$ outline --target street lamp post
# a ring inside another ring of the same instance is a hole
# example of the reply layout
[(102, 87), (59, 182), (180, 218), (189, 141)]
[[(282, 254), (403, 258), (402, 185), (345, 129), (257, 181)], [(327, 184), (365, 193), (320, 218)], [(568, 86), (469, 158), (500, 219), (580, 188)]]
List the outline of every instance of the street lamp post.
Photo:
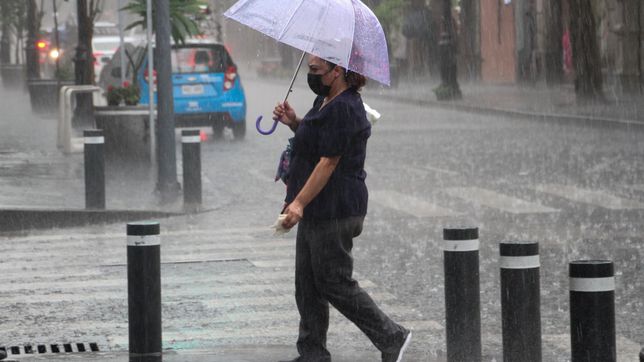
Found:
[(451, 0), (444, 0), (443, 5), (443, 31), (440, 36), (439, 46), (440, 52), (440, 67), (441, 83), (439, 87), (434, 90), (438, 100), (460, 99), (462, 96), (457, 78), (457, 68), (455, 46), (453, 39), (454, 34), (453, 30), (452, 11)]
[(155, 67), (157, 71), (157, 144), (158, 182), (157, 187), (160, 193), (162, 203), (171, 203), (179, 197), (180, 186), (177, 179), (175, 135), (175, 127), (172, 86), (171, 51), (171, 33), (169, 8), (169, 0), (156, 0), (156, 12), (153, 12), (156, 30), (155, 61)]

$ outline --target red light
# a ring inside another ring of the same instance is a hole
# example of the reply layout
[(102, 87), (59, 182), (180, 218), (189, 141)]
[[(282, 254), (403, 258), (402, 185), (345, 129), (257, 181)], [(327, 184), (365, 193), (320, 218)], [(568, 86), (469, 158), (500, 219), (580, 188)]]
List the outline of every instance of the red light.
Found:
[[(153, 82), (156, 86), (157, 82), (157, 73), (156, 69), (153, 69)], [(147, 69), (144, 72), (144, 79), (146, 83), (149, 83), (148, 79), (148, 75), (149, 73)]]
[(224, 85), (223, 87), (224, 91), (230, 90), (234, 85), (236, 77), (237, 77), (237, 70), (235, 66), (229, 66), (226, 71), (226, 72), (224, 76)]
[(208, 135), (202, 130), (200, 130), (200, 141), (203, 142), (207, 141), (208, 139)]
[(98, 61), (103, 54), (102, 52), (95, 52), (93, 53), (94, 61), (94, 65), (98, 65), (99, 62)]

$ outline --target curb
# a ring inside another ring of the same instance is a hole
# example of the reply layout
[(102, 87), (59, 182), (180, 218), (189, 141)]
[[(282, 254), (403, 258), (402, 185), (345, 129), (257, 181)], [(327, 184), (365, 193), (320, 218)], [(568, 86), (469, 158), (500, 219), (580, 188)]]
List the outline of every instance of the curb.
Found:
[(179, 216), (189, 214), (180, 212), (168, 212), (152, 210), (94, 210), (72, 209), (2, 209), (0, 212), (0, 233), (39, 229), (74, 227), (84, 226), (98, 224), (103, 224), (154, 218), (166, 218), (174, 216)]
[(459, 104), (458, 101), (448, 101), (442, 102), (431, 100), (425, 100), (409, 98), (369, 91), (364, 94), (381, 99), (397, 101), (397, 102), (425, 106), (430, 106), (443, 109), (462, 111), (471, 113), (519, 117), (523, 118), (532, 119), (550, 120), (591, 123), (604, 123), (627, 127), (639, 127), (644, 126), (644, 121), (589, 116), (569, 114), (541, 113), (513, 109), (490, 107), (468, 104)]

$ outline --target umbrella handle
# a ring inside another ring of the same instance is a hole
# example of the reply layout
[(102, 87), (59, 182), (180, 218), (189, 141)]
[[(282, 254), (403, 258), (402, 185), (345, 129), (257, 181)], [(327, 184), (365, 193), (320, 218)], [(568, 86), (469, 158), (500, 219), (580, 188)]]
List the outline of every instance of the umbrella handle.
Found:
[(273, 125), (269, 130), (265, 131), (260, 128), (260, 124), (263, 118), (264, 117), (260, 115), (257, 119), (256, 122), (256, 128), (259, 133), (263, 135), (269, 135), (273, 133), (275, 131), (279, 121), (275, 120)]
[[(263, 135), (268, 135), (272, 134), (275, 130), (278, 124), (278, 120), (274, 119), (274, 123), (272, 127), (267, 131), (263, 131), (260, 127), (261, 120), (264, 118), (260, 115), (256, 121), (256, 128), (259, 133)], [(306, 52), (303, 51), (301, 56), (297, 67), (295, 71), (288, 90), (285, 98), (283, 102), (286, 102), (291, 91), (292, 93), (292, 88), (300, 68), (304, 58)]]

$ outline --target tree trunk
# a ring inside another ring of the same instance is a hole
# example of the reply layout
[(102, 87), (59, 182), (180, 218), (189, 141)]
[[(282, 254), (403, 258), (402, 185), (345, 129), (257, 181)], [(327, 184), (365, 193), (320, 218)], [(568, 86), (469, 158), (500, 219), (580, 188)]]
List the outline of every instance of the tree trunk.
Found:
[(462, 0), (461, 4), (462, 42), (461, 47), (464, 60), (465, 72), (466, 79), (471, 80), (478, 80), (480, 77), (481, 59), (480, 50), (480, 28), (479, 24), (480, 14), (479, 0)]
[(582, 101), (603, 100), (602, 81), (601, 65), (596, 34), (596, 26), (591, 4), (591, 0), (570, 0), (570, 23), (573, 60), (576, 74), (575, 79), (575, 90), (578, 101)]
[(544, 8), (546, 23), (545, 58), (545, 78), (548, 85), (553, 85), (560, 84), (563, 80), (563, 54), (562, 39), (563, 35), (562, 12), (562, 5), (561, 0), (546, 0)]
[(27, 33), (28, 31), (26, 49), (26, 67), (28, 79), (40, 78), (40, 74), (38, 54), (36, 46), (36, 35), (38, 31), (37, 7), (36, 0), (28, 0), (27, 5)]
[[(2, 34), (0, 38), (0, 64), (9, 64), (11, 60), (11, 56), (10, 49), (11, 45), (10, 34), (10, 26), (8, 17), (4, 17), (7, 15), (3, 15), (4, 19), (2, 21)], [(0, 14), (7, 14), (9, 11), (9, 4), (5, 1), (0, 1)]]

